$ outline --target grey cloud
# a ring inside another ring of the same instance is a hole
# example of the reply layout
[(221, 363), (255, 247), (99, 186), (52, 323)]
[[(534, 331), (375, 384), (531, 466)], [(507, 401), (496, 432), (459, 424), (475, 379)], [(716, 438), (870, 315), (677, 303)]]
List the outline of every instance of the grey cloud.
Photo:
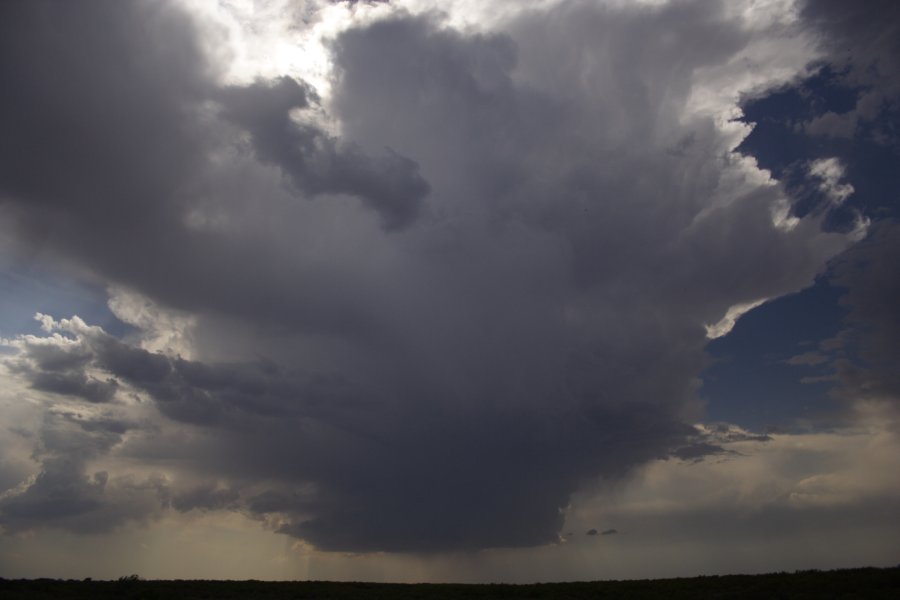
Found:
[(611, 529), (607, 529), (601, 532), (601, 535), (614, 535), (619, 533), (616, 529), (612, 528)]
[(672, 453), (674, 457), (684, 460), (700, 460), (706, 457), (728, 452), (720, 446), (703, 442), (699, 442), (678, 448)]
[(343, 143), (311, 124), (298, 124), (291, 120), (291, 111), (308, 107), (315, 96), (311, 89), (285, 76), (271, 83), (259, 82), (247, 87), (229, 87), (220, 93), (226, 117), (243, 126), (251, 133), (254, 147), (261, 161), (281, 166), (297, 188), (311, 195), (344, 193), (358, 196), (380, 213), (386, 229), (398, 229), (408, 226), (414, 219), (431, 187), (418, 173), (418, 165), (412, 160), (391, 152), (375, 158), (368, 156), (353, 144)]
[[(664, 422), (652, 427), (641, 423), (642, 439), (634, 424), (611, 415), (577, 427), (569, 423), (568, 439), (525, 414), (511, 414), (491, 417), (478, 413), (479, 423), (468, 432), (464, 416), (456, 423), (442, 416), (440, 426), (415, 419), (413, 425), (419, 432), (396, 428), (387, 447), (371, 449), (378, 454), (360, 464), (338, 459), (318, 482), (326, 492), (324, 506), (312, 506), (314, 516), (283, 527), (282, 531), (306, 539), (324, 550), (354, 549), (360, 551), (388, 550), (428, 552), (501, 546), (526, 546), (556, 542), (562, 523), (561, 508), (584, 473), (601, 472), (611, 477), (624, 473), (631, 462), (647, 458), (661, 440), (678, 439), (680, 428)], [(609, 433), (627, 429), (629, 437)], [(413, 449), (413, 455), (405, 455), (405, 448)]]
[(85, 369), (91, 365), (92, 356), (89, 350), (84, 344), (70, 343), (34, 343), (26, 338), (19, 343), (21, 351), (18, 355), (0, 360), (9, 370), (19, 375), (28, 382), (33, 389), (80, 398), (95, 403), (104, 403), (112, 400), (117, 390), (117, 382), (113, 379), (102, 380), (86, 373)]
[(82, 373), (63, 373), (39, 372), (31, 375), (30, 379), (32, 388), (39, 390), (80, 397), (92, 402), (100, 403), (110, 401), (116, 393), (117, 385), (114, 380), (103, 381), (86, 376)]
[(53, 527), (80, 533), (99, 533), (111, 531), (129, 522), (143, 522), (159, 513), (161, 508), (160, 493), (162, 481), (152, 479), (140, 482), (127, 479), (110, 480), (106, 472), (101, 471), (88, 475), (83, 472), (83, 464), (62, 458), (46, 460), (36, 479), (21, 493), (4, 496), (0, 501), (0, 525), (6, 533), (14, 533), (36, 528)]
[(803, 124), (804, 131), (809, 134), (814, 135), (820, 135), (838, 138), (850, 138), (855, 134), (858, 123), (858, 117), (855, 112), (847, 114), (837, 114), (831, 111), (829, 111)]
[(789, 358), (786, 363), (793, 366), (815, 366), (824, 363), (828, 361), (828, 357), (818, 352), (813, 351), (809, 352), (806, 352)]
[[(648, 406), (638, 410), (595, 407), (573, 419), (556, 414), (554, 423), (512, 406), (496, 411), (404, 406), (402, 415), (376, 413), (353, 399), (364, 392), (331, 380), (304, 381), (280, 370), (240, 364), (209, 365), (132, 348), (98, 329), (82, 327), (74, 320), (61, 324), (77, 336), (77, 346), (92, 357), (85, 363), (149, 394), (163, 414), (179, 421), (214, 429), (218, 470), (238, 480), (267, 479), (275, 488), (242, 501), (239, 488), (200, 487), (172, 493), (170, 505), (178, 510), (242, 507), (252, 514), (281, 513), (291, 519), (279, 531), (305, 538), (323, 549), (426, 551), (554, 542), (562, 522), (561, 507), (585, 473), (623, 474), (632, 463), (664, 455), (666, 447), (682, 437), (687, 428)], [(78, 422), (80, 437), (54, 435), (47, 429), (41, 437), (54, 453), (75, 447), (94, 448), (90, 457), (108, 451), (129, 425), (110, 420), (93, 427)], [(314, 481), (319, 492), (298, 495), (277, 491), (292, 481)], [(80, 487), (72, 492), (79, 498), (94, 498)], [(559, 468), (571, 462), (571, 472)], [(420, 534), (428, 526), (428, 537)]]
[[(611, 9), (575, 2), (514, 20), (502, 35), (458, 33), (432, 17), (398, 17), (350, 30), (332, 43), (337, 72), (330, 110), (350, 145), (291, 115), (316, 101), (304, 84), (290, 79), (219, 90), (191, 43), (196, 33), (171, 24), (141, 36), (115, 21), (98, 30), (86, 15), (109, 10), (129, 25), (136, 3), (89, 4), (83, 13), (63, 4), (54, 36), (32, 18), (16, 21), (30, 36), (4, 37), (3, 73), (20, 82), (29, 106), (47, 106), (61, 127), (45, 129), (40, 111), (0, 103), (1, 119), (25, 110), (11, 140), (47, 139), (50, 148), (32, 145), (22, 157), (32, 171), (0, 170), (0, 182), (23, 244), (42, 244), (102, 281), (120, 284), (196, 317), (197, 359), (152, 353), (97, 330), (74, 330), (82, 355), (62, 361), (75, 373), (91, 368), (153, 400), (161, 427), (185, 427), (195, 435), (154, 439), (108, 432), (101, 450), (148, 462), (177, 456), (202, 481), (219, 481), (222, 488), (176, 491), (167, 496), (183, 507), (238, 507), (256, 516), (276, 515), (283, 531), (325, 550), (427, 552), (555, 543), (572, 492), (598, 478), (620, 478), (644, 462), (702, 442), (685, 422), (706, 360), (704, 324), (717, 322), (732, 305), (802, 289), (848, 241), (839, 234), (823, 233), (813, 217), (789, 231), (772, 225), (771, 209), (782, 190), (754, 184), (709, 116), (684, 114), (696, 70), (728, 63), (750, 35), (710, 3), (685, 2), (657, 10)], [(117, 103), (112, 116), (135, 115), (149, 131), (99, 127), (95, 153), (83, 152), (69, 165), (67, 123), (85, 133), (101, 125), (107, 98)], [(12, 60), (35, 42), (73, 48), (87, 25), (97, 41), (58, 70), (54, 53)], [(304, 194), (358, 195), (369, 208), (338, 198), (300, 203), (280, 185), (283, 174)], [(86, 477), (65, 484), (74, 497), (100, 503), (98, 487)], [(60, 164), (63, 186), (22, 177)], [(119, 76), (138, 79), (141, 95), (111, 95)], [(63, 369), (22, 348), (36, 374)], [(135, 54), (147, 67), (124, 74), (118, 61)], [(398, 236), (370, 223), (370, 208), (403, 234)], [(60, 85), (50, 96), (33, 73), (44, 71)], [(83, 88), (67, 79), (102, 65)], [(220, 113), (201, 111), (209, 100), (220, 103)], [(715, 450), (714, 439), (692, 453)]]
[(35, 440), (33, 458), (40, 461), (60, 459), (76, 461), (72, 464), (84, 464), (88, 461), (108, 454), (111, 449), (121, 443), (126, 432), (137, 428), (137, 424), (128, 419), (109, 414), (100, 416), (84, 414), (67, 410), (51, 410), (45, 414)]
[(25, 343), (27, 357), (32, 363), (35, 370), (46, 372), (63, 372), (82, 369), (89, 361), (91, 354), (81, 347), (49, 344)]
[[(53, 325), (73, 338), (46, 338), (44, 343), (35, 343), (25, 338), (16, 344), (20, 352), (1, 362), (36, 389), (79, 397), (91, 402), (110, 401), (123, 384), (149, 395), (163, 414), (175, 420), (197, 425), (234, 424), (249, 416), (283, 417), (315, 414), (327, 405), (331, 413), (347, 408), (351, 393), (339, 377), (311, 376), (296, 369), (287, 370), (265, 361), (241, 363), (204, 363), (144, 350), (124, 342), (95, 327), (86, 326), (78, 317)], [(105, 429), (122, 432), (129, 427), (127, 421), (94, 420), (82, 423), (82, 427), (103, 425)], [(106, 379), (102, 381), (86, 374), (86, 369), (102, 373)], [(54, 356), (54, 361), (47, 361), (46, 356)], [(66, 359), (69, 354), (78, 359)]]
[(184, 512), (192, 510), (219, 510), (237, 507), (237, 501), (239, 497), (239, 492), (233, 488), (220, 487), (213, 483), (209, 483), (174, 494), (171, 499), (171, 506), (177, 510)]
[(826, 382), (830, 382), (837, 381), (838, 377), (834, 375), (827, 375), (823, 376), (814, 376), (812, 377), (808, 376), (799, 378), (800, 383), (805, 384), (810, 384)]
[(238, 424), (247, 416), (256, 416), (276, 418), (305, 415), (314, 415), (328, 403), (328, 410), (336, 412), (347, 408), (341, 383), (296, 372), (271, 371), (265, 363), (227, 363), (209, 364), (170, 357), (134, 348), (108, 337), (101, 341), (96, 364), (111, 374), (148, 393), (155, 400), (160, 410), (170, 418), (199, 425)]
[(833, 278), (833, 283), (848, 288), (842, 301), (849, 310), (845, 322), (847, 327), (841, 334), (843, 354), (832, 363), (844, 388), (842, 392), (852, 399), (888, 400), (900, 406), (900, 374), (897, 367), (900, 362), (900, 288), (900, 226), (894, 221), (884, 221), (877, 225), (869, 238), (843, 255), (836, 263)]
[(103, 470), (88, 476), (82, 472), (82, 465), (65, 459), (46, 460), (36, 479), (22, 493), (6, 495), (0, 500), (0, 525), (6, 533), (14, 533), (38, 527), (53, 527), (81, 533), (98, 533), (110, 531), (130, 521), (143, 521), (159, 512), (161, 504), (157, 496), (160, 481), (135, 482), (127, 479), (110, 481)]
[[(564, 3), (549, 20), (536, 16), (511, 25), (512, 36), (464, 36), (422, 20), (391, 20), (343, 35), (335, 45), (341, 77), (335, 104), (349, 136), (374, 144), (385, 140), (403, 154), (419, 157), (425, 175), (440, 188), (445, 203), (488, 212), (499, 233), (517, 226), (535, 234), (534, 244), (558, 238), (565, 253), (557, 266), (585, 292), (617, 288), (633, 302), (673, 307), (671, 313), (722, 314), (755, 286), (762, 296), (777, 295), (803, 259), (771, 225), (769, 212), (759, 210), (770, 191), (730, 191), (751, 196), (706, 219), (695, 218), (714, 192), (718, 179), (699, 177), (690, 193), (683, 192), (676, 175), (719, 160), (722, 152), (711, 121), (702, 120), (674, 129), (664, 111), (678, 112), (687, 98), (691, 70), (721, 62), (744, 44), (744, 34), (709, 10), (687, 2), (655, 13), (598, 10), (583, 3)], [(769, 252), (783, 252), (795, 256), (783, 274), (769, 272), (763, 281), (755, 261)], [(656, 28), (666, 28), (678, 48), (649, 48)], [(692, 135), (694, 151), (686, 158), (664, 150)], [(723, 247), (720, 236), (736, 235), (739, 227), (751, 246)], [(715, 296), (703, 292), (710, 271), (722, 282)], [(708, 28), (717, 45), (712, 48), (696, 30)], [(622, 268), (620, 248), (627, 246), (629, 269)], [(393, 113), (404, 113), (405, 119), (381, 126)], [(701, 253), (709, 263), (704, 271), (694, 269)], [(654, 187), (643, 190), (636, 180), (654, 180)], [(649, 119), (645, 106), (663, 112)], [(677, 66), (666, 56), (679, 56)], [(658, 211), (663, 196), (667, 210)]]
[(122, 434), (133, 426), (115, 418), (85, 419), (69, 413), (47, 413), (39, 430), (33, 457), (40, 462), (40, 472), (21, 489), (8, 490), (0, 498), (0, 527), (8, 534), (37, 528), (52, 527), (80, 533), (97, 533), (110, 531), (129, 522), (143, 522), (159, 513), (166, 493), (165, 482), (156, 476), (140, 481), (128, 476), (110, 477), (106, 471), (88, 472), (89, 461), (108, 453), (112, 447), (121, 442)]
[[(216, 81), (216, 67), (205, 56), (191, 18), (174, 3), (92, 0), (81, 4), (13, 1), (3, 3), (1, 78), (15, 83), (15, 92), (0, 97), (0, 124), (7, 142), (0, 149), (0, 196), (5, 228), (28, 254), (62, 266), (74, 266), (100, 282), (126, 284), (163, 302), (190, 311), (210, 311), (278, 322), (279, 327), (356, 330), (364, 327), (365, 311), (347, 304), (355, 293), (352, 276), (313, 262), (295, 245), (318, 231), (315, 215), (334, 218), (323, 201), (299, 209), (266, 169), (241, 149), (244, 126), (258, 143), (257, 158), (282, 168), (303, 194), (356, 194), (393, 229), (411, 224), (429, 187), (410, 160), (392, 152), (363, 153), (351, 143), (330, 137), (314, 125), (297, 126), (286, 117), (292, 103), (312, 101), (285, 81), (222, 89)], [(247, 212), (263, 221), (222, 230), (191, 225), (224, 211)], [(231, 121), (210, 108), (210, 103), (223, 102), (233, 109)], [(268, 214), (286, 230), (274, 237), (264, 221)], [(222, 168), (216, 160), (224, 155), (233, 162)]]
[(190, 20), (170, 3), (93, 0), (84, 3), (24, 2), (3, 2), (0, 76), (16, 90), (0, 98), (0, 123), (7, 141), (0, 148), (0, 202), (21, 244), (51, 254), (56, 263), (78, 262), (112, 280), (129, 281), (140, 271), (144, 286), (157, 287), (166, 274), (180, 280), (177, 270), (186, 264), (175, 259), (188, 242), (180, 225), (182, 218), (177, 193), (194, 172), (202, 171), (206, 152), (198, 106), (211, 90), (210, 70), (199, 48)]
[[(205, 68), (188, 20), (168, 5), (148, 2), (122, 3), (104, 0), (92, 0), (75, 7), (70, 3), (12, 1), (3, 3), (3, 47), (0, 71), (15, 93), (4, 94), (0, 114), (7, 143), (1, 147), (0, 180), (5, 196), (29, 201), (21, 216), (32, 227), (54, 228), (64, 238), (60, 220), (69, 219), (75, 234), (90, 224), (99, 228), (115, 227), (132, 229), (144, 219), (157, 220), (172, 207), (166, 205), (173, 187), (198, 161), (198, 141), (184, 134), (192, 129), (190, 100), (201, 98), (208, 81), (199, 75)], [(93, 240), (84, 240), (88, 251)], [(105, 231), (101, 239), (115, 232)]]
[(263, 516), (274, 513), (285, 513), (293, 511), (302, 511), (303, 508), (310, 506), (308, 495), (296, 492), (291, 492), (272, 489), (268, 489), (263, 492), (251, 495), (246, 500), (245, 505), (250, 513)]

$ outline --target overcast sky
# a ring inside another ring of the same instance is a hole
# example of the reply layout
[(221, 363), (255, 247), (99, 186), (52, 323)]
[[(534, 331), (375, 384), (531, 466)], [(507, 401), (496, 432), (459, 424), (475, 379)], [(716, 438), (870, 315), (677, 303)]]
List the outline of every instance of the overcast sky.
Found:
[(321, 0), (7, 1), (0, 4), (0, 492), (0, 577), (295, 578), (407, 581), (533, 581), (689, 575), (897, 564), (900, 534), (900, 18), (897, 2), (746, 0), (325, 1)]

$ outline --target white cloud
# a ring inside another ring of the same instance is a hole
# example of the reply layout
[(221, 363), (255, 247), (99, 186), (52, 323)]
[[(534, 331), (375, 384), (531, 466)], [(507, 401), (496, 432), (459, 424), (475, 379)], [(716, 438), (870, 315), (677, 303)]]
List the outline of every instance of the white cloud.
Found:
[(115, 316), (121, 321), (138, 329), (140, 338), (138, 346), (151, 352), (161, 352), (174, 356), (181, 356), (188, 359), (194, 355), (192, 331), (196, 323), (196, 317), (171, 309), (163, 308), (146, 297), (126, 289), (113, 287), (109, 291), (108, 306)]
[(710, 339), (714, 339), (722, 337), (728, 334), (733, 328), (740, 317), (755, 308), (765, 303), (769, 299), (762, 299), (736, 305), (729, 307), (722, 319), (714, 324), (706, 325), (706, 336)]
[(845, 175), (845, 167), (839, 159), (834, 157), (813, 160), (808, 167), (809, 175), (819, 180), (819, 188), (828, 198), (832, 205), (839, 206), (855, 191), (851, 184), (841, 182)]
[(236, 0), (176, 0), (197, 18), (203, 30), (206, 50), (221, 67), (223, 82), (234, 85), (247, 85), (258, 79), (271, 79), (285, 75), (301, 79), (312, 85), (323, 98), (330, 97), (332, 66), (328, 42), (345, 29), (363, 24), (395, 10), (393, 3), (350, 2), (333, 2), (325, 0), (274, 0), (263, 2)]

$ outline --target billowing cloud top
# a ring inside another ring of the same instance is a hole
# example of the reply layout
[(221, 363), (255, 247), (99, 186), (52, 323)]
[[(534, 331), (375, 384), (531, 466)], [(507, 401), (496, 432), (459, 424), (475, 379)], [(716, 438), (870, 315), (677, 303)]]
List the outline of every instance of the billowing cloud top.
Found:
[[(4, 2), (0, 22), (0, 131), (0, 218), (15, 253), (109, 288), (111, 309), (134, 328), (121, 338), (77, 318), (39, 317), (47, 333), (10, 339), (6, 369), (24, 397), (41, 398), (35, 441), (39, 472), (0, 496), (0, 526), (11, 532), (46, 526), (93, 532), (152, 517), (162, 510), (237, 509), (322, 550), (428, 552), (557, 542), (571, 494), (599, 478), (617, 478), (654, 457), (704, 455), (722, 450), (685, 423), (699, 416), (697, 389), (708, 332), (725, 335), (744, 309), (805, 287), (864, 231), (864, 220), (839, 232), (822, 227), (827, 210), (792, 215), (790, 195), (751, 159), (734, 151), (751, 127), (735, 121), (739, 98), (796, 77), (816, 55), (794, 11), (776, 4), (765, 15), (724, 2), (621, 3), (562, 2), (499, 10), (477, 31), (421, 6), (339, 7), (346, 18), (326, 42), (330, 68), (327, 94), (293, 72), (247, 82), (226, 79), (227, 31), (177, 3), (98, 1), (84, 2)], [(831, 194), (847, 198), (838, 163), (818, 162), (811, 169)]]

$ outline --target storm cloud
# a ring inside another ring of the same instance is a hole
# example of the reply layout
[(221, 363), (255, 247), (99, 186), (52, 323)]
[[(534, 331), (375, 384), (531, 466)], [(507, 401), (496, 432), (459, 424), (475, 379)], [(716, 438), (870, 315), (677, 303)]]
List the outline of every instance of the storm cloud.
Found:
[(254, 148), (261, 161), (281, 166), (298, 188), (312, 195), (327, 193), (345, 193), (359, 196), (379, 212), (387, 229), (406, 227), (415, 217), (422, 200), (429, 190), (428, 184), (418, 175), (416, 162), (391, 152), (373, 160), (353, 145), (341, 144), (314, 125), (293, 123), (290, 114), (292, 110), (308, 108), (314, 92), (289, 78), (283, 77), (271, 83), (256, 83), (246, 87), (230, 87), (222, 91), (221, 98), (225, 116), (250, 132)]
[[(91, 531), (107, 506), (140, 507), (137, 513), (108, 513), (109, 526), (158, 514), (133, 495), (179, 510), (240, 510), (321, 550), (431, 552), (557, 543), (572, 493), (600, 479), (620, 479), (649, 461), (674, 455), (694, 459), (722, 451), (689, 424), (702, 411), (697, 396), (709, 329), (742, 307), (803, 289), (863, 233), (864, 224), (841, 232), (823, 230), (824, 213), (792, 216), (792, 200), (779, 183), (734, 149), (750, 129), (733, 121), (747, 62), (780, 71), (754, 52), (784, 30), (729, 11), (726, 2), (681, 2), (655, 7), (567, 1), (511, 16), (497, 32), (460, 30), (439, 14), (397, 12), (347, 27), (330, 42), (333, 87), (326, 97), (295, 76), (244, 84), (225, 81), (205, 34), (177, 4), (91, 1), (78, 3), (6, 2), (2, 8), (0, 75), (13, 92), (0, 97), (0, 217), (18, 251), (110, 288), (112, 310), (131, 323), (122, 289), (164, 313), (188, 315), (179, 347), (145, 348), (148, 332), (139, 328), (118, 337), (78, 318), (41, 318), (48, 335), (15, 337), (4, 363), (11, 376), (45, 395), (47, 404), (140, 414), (144, 418), (68, 467), (55, 454), (39, 455), (40, 474), (0, 501), (0, 523), (10, 532), (45, 526)], [(88, 473), (101, 458), (171, 472), (172, 481), (115, 479)], [(54, 498), (78, 508), (76, 515), (55, 512)], [(775, 75), (754, 85), (782, 83)]]

